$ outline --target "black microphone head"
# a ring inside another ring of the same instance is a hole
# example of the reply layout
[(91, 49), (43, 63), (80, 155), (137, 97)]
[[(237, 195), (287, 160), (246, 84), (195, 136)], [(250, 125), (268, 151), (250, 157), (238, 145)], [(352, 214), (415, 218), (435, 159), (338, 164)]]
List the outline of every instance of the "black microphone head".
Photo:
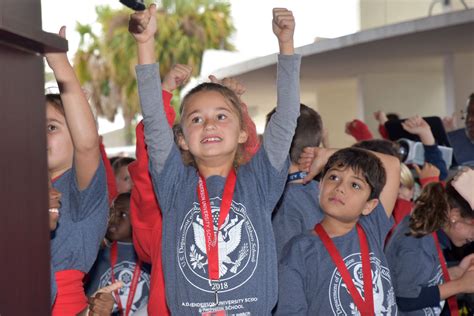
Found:
[(129, 8), (135, 11), (143, 11), (147, 8), (146, 7), (144, 3), (144, 0), (119, 0), (120, 2)]

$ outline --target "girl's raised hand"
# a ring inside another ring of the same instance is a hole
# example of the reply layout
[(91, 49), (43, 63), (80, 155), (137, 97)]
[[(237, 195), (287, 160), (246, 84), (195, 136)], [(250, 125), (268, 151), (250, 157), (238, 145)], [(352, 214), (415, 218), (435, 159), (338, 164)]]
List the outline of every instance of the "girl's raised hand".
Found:
[(162, 83), (162, 89), (169, 92), (173, 91), (187, 82), (190, 77), (192, 73), (192, 67), (187, 65), (181, 64), (175, 64), (171, 69), (165, 76)]
[(244, 85), (241, 82), (234, 78), (229, 77), (221, 80), (217, 79), (214, 75), (211, 75), (207, 78), (209, 78), (211, 82), (219, 84), (228, 88), (234, 92), (238, 97), (240, 97), (245, 93), (246, 89)]
[(278, 39), (280, 47), (280, 53), (285, 54), (293, 54), (293, 48), (294, 50), (293, 42), (293, 38), (295, 27), (295, 20), (292, 11), (284, 8), (274, 8), (273, 11), (272, 27), (274, 33)]
[[(69, 64), (69, 63), (66, 52), (51, 52), (49, 53), (45, 53), (46, 60), (50, 68), (54, 71), (57, 67), (65, 64)], [(66, 39), (66, 26), (62, 26), (59, 31), (58, 34), (60, 37)]]
[(156, 15), (156, 4), (151, 4), (146, 10), (142, 11), (138, 11), (132, 14), (131, 14), (129, 22), (129, 31), (133, 36), (138, 43), (144, 43), (154, 40), (154, 36), (157, 30)]
[(419, 136), (423, 144), (428, 145), (435, 145), (435, 140), (430, 127), (428, 123), (424, 119), (418, 115), (411, 117), (401, 123), (404, 130), (412, 134)]

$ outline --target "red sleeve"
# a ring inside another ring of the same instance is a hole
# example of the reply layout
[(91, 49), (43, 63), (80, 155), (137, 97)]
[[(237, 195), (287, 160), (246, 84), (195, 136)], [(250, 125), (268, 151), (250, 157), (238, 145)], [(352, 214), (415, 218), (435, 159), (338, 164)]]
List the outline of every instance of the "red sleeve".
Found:
[(244, 163), (249, 161), (258, 150), (260, 146), (259, 138), (258, 137), (255, 124), (251, 118), (248, 112), (247, 105), (242, 102), (243, 121), (244, 123), (246, 132), (248, 137), (246, 142), (244, 145)]
[(439, 178), (438, 176), (434, 176), (432, 177), (420, 178), (420, 183), (423, 189), (427, 184), (432, 183), (439, 182)]
[(413, 203), (410, 201), (398, 198), (394, 207), (393, 214), (393, 216), (395, 221), (395, 225), (399, 225), (397, 224), (400, 223), (403, 218), (410, 214), (413, 207)]
[(356, 119), (351, 122), (351, 123), (348, 128), (351, 135), (358, 141), (369, 140), (373, 139), (372, 133), (370, 131), (367, 125), (363, 122), (357, 119)]
[(379, 124), (378, 130), (380, 135), (381, 135), (383, 139), (389, 140), (388, 132), (387, 131), (384, 125), (383, 124)]
[(174, 110), (172, 106), (171, 108), (171, 102), (173, 95), (173, 94), (167, 91), (163, 90), (162, 92), (162, 96), (163, 100), (164, 108), (168, 122), (170, 126), (174, 126), (173, 125), (176, 115), (175, 111)]
[[(144, 130), (143, 121), (137, 125), (136, 132), (136, 160), (127, 166), (134, 185), (131, 191), (130, 212), (133, 231), (133, 240), (136, 252), (141, 259), (146, 262), (151, 262), (155, 252), (158, 246), (161, 253), (161, 243), (158, 245), (154, 244), (153, 236), (158, 234), (161, 241), (161, 210), (155, 195), (152, 180), (148, 170), (149, 164), (148, 155), (144, 138)], [(170, 105), (172, 94), (163, 90), (164, 109), (169, 123), (171, 126), (175, 118), (175, 114), (174, 110)]]
[(112, 201), (116, 198), (118, 194), (116, 185), (116, 181), (113, 169), (107, 156), (105, 150), (105, 148), (101, 139), (100, 144), (100, 150), (103, 162), (105, 168), (107, 185), (108, 193), (109, 205), (111, 205)]
[(385, 240), (385, 246), (388, 242), (388, 241), (393, 233), (394, 230), (404, 217), (410, 215), (411, 211), (413, 208), (414, 204), (410, 201), (398, 198), (396, 201), (392, 215), (395, 223), (387, 235), (386, 239)]

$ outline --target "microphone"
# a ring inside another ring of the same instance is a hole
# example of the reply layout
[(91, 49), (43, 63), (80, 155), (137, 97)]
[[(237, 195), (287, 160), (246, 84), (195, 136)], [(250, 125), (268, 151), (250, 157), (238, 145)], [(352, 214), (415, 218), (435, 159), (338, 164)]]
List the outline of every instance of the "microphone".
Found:
[(144, 3), (144, 0), (119, 0), (120, 2), (129, 8), (135, 11), (143, 11), (147, 8), (146, 7)]

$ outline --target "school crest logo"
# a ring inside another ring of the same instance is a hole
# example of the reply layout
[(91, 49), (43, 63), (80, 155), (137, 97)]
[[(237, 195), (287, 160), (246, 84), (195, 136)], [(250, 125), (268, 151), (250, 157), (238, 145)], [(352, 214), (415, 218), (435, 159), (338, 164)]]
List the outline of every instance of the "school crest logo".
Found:
[[(206, 251), (204, 225), (200, 209), (199, 203), (193, 203), (193, 207), (186, 215), (180, 228), (180, 237), (177, 254), (180, 269), (187, 281), (200, 290), (208, 292), (227, 292), (239, 287), (247, 282), (254, 273), (258, 263), (259, 247), (258, 239), (253, 226), (248, 216), (244, 205), (232, 201), (229, 213), (218, 233), (218, 247), (219, 281), (210, 281), (208, 277), (208, 261)], [(214, 233), (217, 229), (221, 198), (217, 197), (210, 199)]]
[[(128, 261), (122, 261), (114, 266), (114, 276), (117, 281), (119, 280), (123, 282), (124, 286), (118, 290), (122, 306), (126, 306), (135, 269), (136, 263)], [(134, 312), (147, 304), (148, 300), (150, 284), (150, 275), (142, 271), (139, 278), (132, 303), (131, 312)], [(111, 284), (111, 270), (110, 268), (101, 276), (99, 284), (99, 288), (101, 288)], [(114, 305), (114, 312), (119, 311), (116, 302)]]
[[(375, 315), (397, 315), (397, 311), (395, 295), (391, 282), (391, 277), (388, 268), (381, 265), (381, 261), (375, 257), (373, 253), (370, 253), (370, 257), (372, 276), (372, 283), (375, 311)], [(330, 304), (334, 315), (361, 315), (356, 306), (353, 302), (345, 283), (337, 269), (335, 269), (331, 277), (329, 290)], [(343, 259), (348, 270), (352, 277), (354, 284), (363, 298), (366, 296), (364, 294), (363, 283), (362, 262), (360, 253), (354, 253)]]

